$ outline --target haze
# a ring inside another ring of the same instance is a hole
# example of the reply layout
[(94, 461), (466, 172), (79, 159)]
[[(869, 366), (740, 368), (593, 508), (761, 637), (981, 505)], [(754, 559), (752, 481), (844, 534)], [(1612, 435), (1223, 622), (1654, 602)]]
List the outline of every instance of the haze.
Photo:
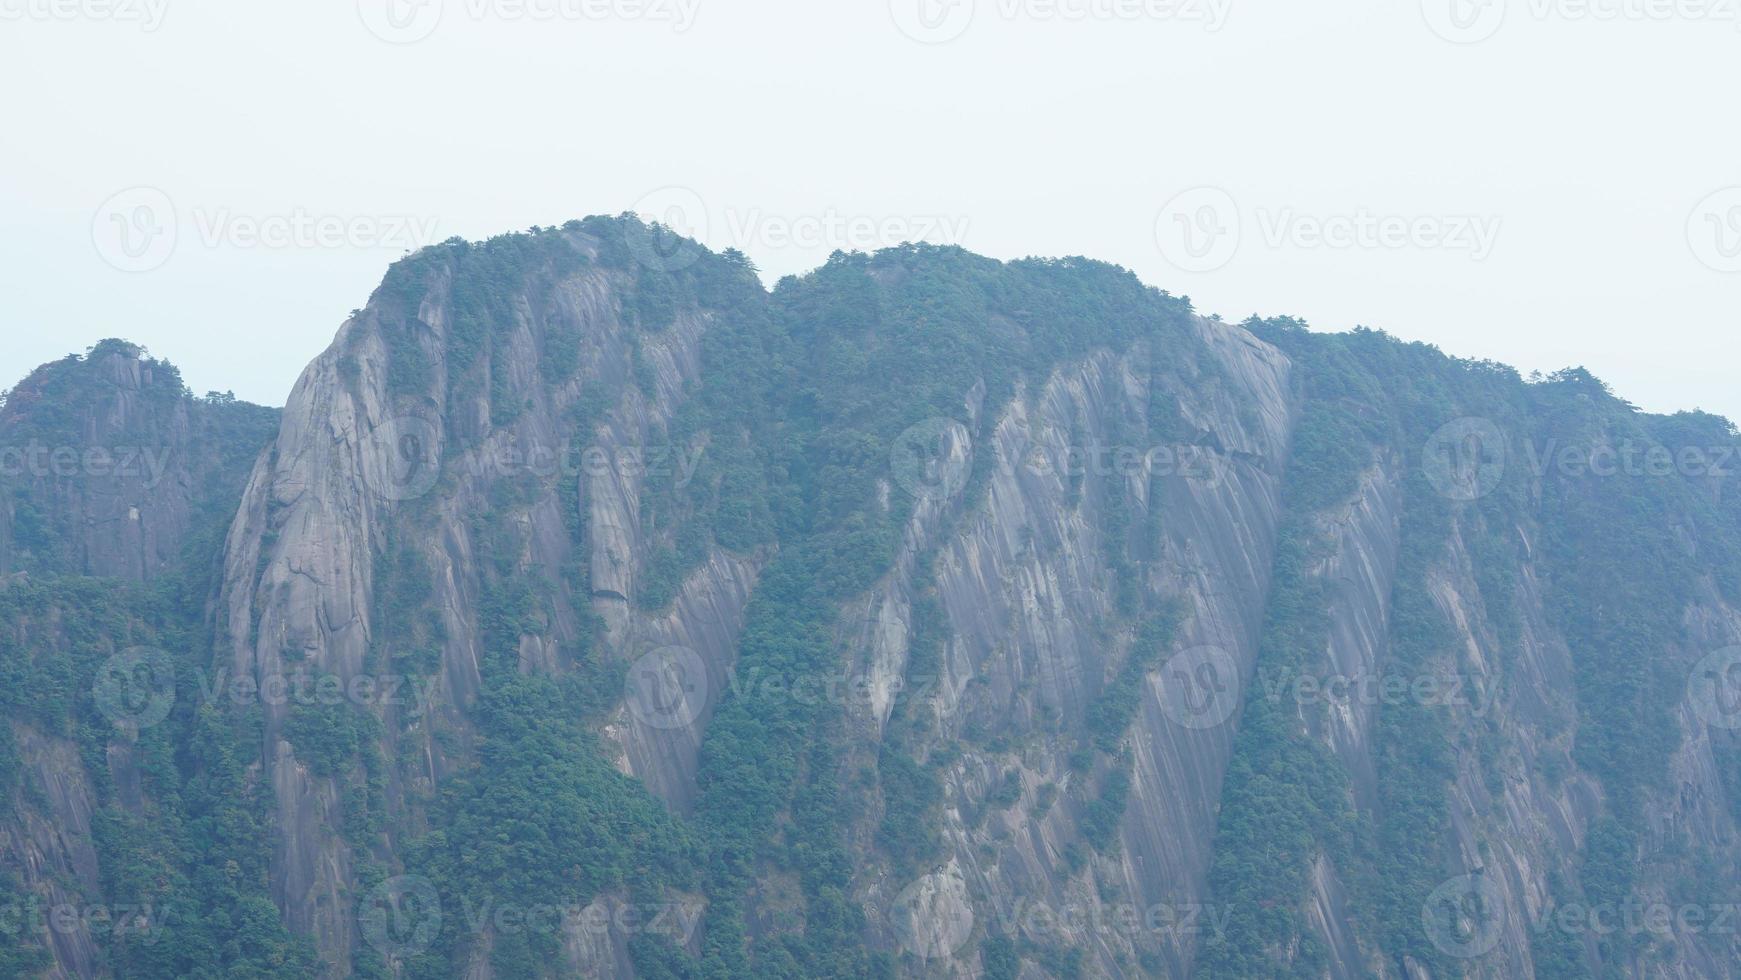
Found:
[(1531, 371), (1583, 364), (1651, 411), (1703, 408), (1741, 419), (1736, 313), (1741, 281), (1741, 130), (1733, 122), (1741, 22), (1723, 4), (1465, 4), (1354, 0), (1329, 8), (1268, 0), (889, 3), (446, 0), (280, 5), (187, 0), (0, 0), (0, 83), (6, 87), (0, 192), (0, 388), (47, 360), (120, 335), (178, 363), (194, 390), (229, 388), (248, 400), (281, 405), (296, 376), (407, 247), (632, 209), (682, 225), (716, 248), (739, 247), (773, 280), (817, 266), (835, 248), (874, 248), (918, 237), (998, 257), (1080, 254), (1115, 262), (1225, 318), (1292, 313), (1325, 330), (1364, 324)]

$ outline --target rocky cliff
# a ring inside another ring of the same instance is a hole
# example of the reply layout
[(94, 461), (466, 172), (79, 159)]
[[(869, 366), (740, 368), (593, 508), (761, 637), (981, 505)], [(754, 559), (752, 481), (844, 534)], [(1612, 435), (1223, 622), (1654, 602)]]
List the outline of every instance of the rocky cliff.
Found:
[(228, 395), (191, 396), (173, 365), (150, 357), (134, 345), (111, 339), (82, 357), (75, 355), (37, 369), (7, 392), (0, 422), (7, 439), (0, 467), (8, 492), (0, 502), (0, 574), (23, 570), (104, 576), (139, 582), (159, 575), (174, 565), (190, 535), (203, 529), (212, 511), (233, 513), (233, 497), (254, 456), (276, 423), (277, 411), (240, 403)]
[[(0, 567), (41, 570), (6, 592), (5, 669), (59, 700), (9, 703), (11, 811), (0, 848), (21, 907), (191, 904), (204, 920), (106, 936), (90, 922), (16, 931), (19, 967), (68, 976), (274, 973), (376, 976), (1734, 976), (1741, 954), (1734, 928), (1741, 779), (1734, 664), (1741, 659), (1741, 513), (1731, 469), (1737, 433), (1719, 418), (1641, 415), (1580, 370), (1535, 380), (1366, 331), (1319, 335), (1289, 320), (1223, 324), (1107, 265), (1076, 259), (1003, 263), (925, 246), (848, 256), (766, 291), (741, 254), (718, 255), (630, 218), (594, 219), (478, 243), (448, 242), (405, 259), (298, 380), (275, 431), (248, 440), (238, 405), (155, 390), (173, 369), (116, 346), (39, 370), (6, 400), (0, 444), (78, 448), (130, 443), (169, 457), (156, 475), (7, 473)], [(88, 632), (61, 626), (105, 577), (134, 582)], [(229, 514), (224, 538), (196, 533), (214, 506)], [(144, 710), (168, 679), (163, 717)]]
[[(173, 703), (175, 686), (166, 646), (204, 646), (192, 624), (203, 619), (222, 538), (248, 466), (277, 425), (278, 411), (238, 402), (228, 395), (192, 396), (174, 367), (123, 341), (112, 340), (36, 370), (8, 392), (0, 409), (0, 609), (4, 610), (0, 647), (8, 656), (7, 720), (0, 737), (8, 801), (0, 820), (0, 889), (7, 899), (6, 935), (19, 954), (0, 963), (23, 974), (40, 965), (57, 978), (107, 975), (111, 945), (152, 934), (163, 914), (154, 889), (133, 889), (130, 901), (114, 898), (120, 835), (160, 818), (159, 783), (150, 769), (175, 748), (166, 730), (141, 738), (140, 719), (154, 725)], [(143, 676), (139, 701), (123, 696), (119, 677)], [(186, 663), (204, 662), (203, 650)]]

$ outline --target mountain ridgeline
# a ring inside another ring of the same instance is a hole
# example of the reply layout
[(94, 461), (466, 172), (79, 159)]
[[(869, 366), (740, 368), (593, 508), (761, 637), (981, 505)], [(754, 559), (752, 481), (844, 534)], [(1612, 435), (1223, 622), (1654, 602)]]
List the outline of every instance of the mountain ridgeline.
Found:
[(0, 975), (70, 977), (856, 978), (1741, 976), (1741, 439), (1720, 417), (1642, 414), (1580, 368), (1534, 378), (1364, 329), (1328, 335), (1286, 318), (1226, 324), (1112, 266), (1077, 258), (1007, 262), (924, 245), (847, 255), (765, 290), (751, 264), (623, 216), (427, 248), (402, 260), (304, 372), (281, 411), (188, 392), (174, 368), (119, 340), (37, 369), (0, 403)]

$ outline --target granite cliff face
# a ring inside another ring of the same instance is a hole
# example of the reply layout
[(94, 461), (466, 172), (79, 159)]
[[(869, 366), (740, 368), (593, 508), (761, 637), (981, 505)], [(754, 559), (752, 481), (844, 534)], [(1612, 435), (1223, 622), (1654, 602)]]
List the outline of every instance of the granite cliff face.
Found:
[(47, 571), (145, 581), (168, 569), (211, 511), (232, 510), (235, 491), (278, 414), (222, 395), (192, 398), (174, 367), (120, 341), (106, 341), (82, 358), (75, 356), (39, 368), (8, 392), (0, 423), (8, 438), (0, 468), (9, 491), (0, 502), (0, 572)]
[[(902, 677), (915, 555), (935, 548), (935, 587), (948, 630), (938, 677), (907, 679), (936, 685), (935, 724), (925, 752), (942, 755), (950, 745), (964, 745), (947, 769), (943, 832), (952, 856), (935, 878), (961, 877), (972, 900), (955, 914), (1002, 928), (1013, 922), (1035, 942), (1086, 949), (1099, 970), (1116, 970), (1145, 953), (1166, 970), (1185, 971), (1193, 948), (1186, 935), (1099, 928), (1106, 905), (1187, 911), (1201, 905), (1220, 780), (1231, 748), (1230, 728), (1182, 712), (1163, 672), (1145, 676), (1128, 742), (1133, 756), (1129, 800), (1109, 854), (1072, 867), (1082, 840), (1080, 804), (1091, 803), (1096, 773), (1072, 768), (1073, 732), (1081, 730), (1134, 639), (1120, 622), (1108, 549), (1143, 548), (1139, 587), (1148, 601), (1174, 603), (1184, 611), (1175, 644), (1215, 669), (1251, 671), (1280, 502), (1280, 478), (1292, 416), (1288, 363), (1277, 352), (1235, 329), (1200, 321), (1191, 325), (1192, 350), (1103, 352), (1044, 379), (1034, 399), (1021, 399), (989, 427), (999, 461), (982, 503), (941, 534), (921, 511), (910, 528), (900, 570), (871, 596), (879, 629), (859, 646), (868, 670)], [(1144, 429), (1148, 404), (1170, 398), (1195, 428), (1182, 443)], [(1127, 493), (1152, 520), (1111, 539), (1105, 495)], [(889, 907), (904, 881), (866, 883), (867, 902)], [(1141, 445), (1155, 450), (1118, 462), (1116, 448)], [(1016, 790), (994, 805), (990, 798), (1004, 785)], [(1234, 706), (1209, 704), (1210, 715)]]
[[(0, 816), (0, 863), (17, 884), (7, 892), (7, 940), (42, 950), (51, 976), (92, 977), (107, 973), (103, 928), (90, 922), (97, 907), (115, 918), (118, 904), (102, 900), (113, 871), (103, 866), (97, 837), (108, 811), (145, 821), (158, 803), (141, 781), (146, 758), (137, 742), (124, 738), (101, 748), (81, 735), (56, 674), (92, 695), (100, 665), (92, 656), (123, 657), (138, 644), (160, 642), (164, 630), (119, 611), (104, 598), (154, 587), (189, 603), (193, 619), (203, 615), (203, 570), (212, 566), (246, 469), (277, 423), (277, 411), (241, 403), (226, 395), (191, 396), (174, 367), (125, 342), (110, 340), (79, 356), (44, 365), (8, 392), (0, 409), (0, 588), (6, 610), (0, 640), (9, 658), (7, 729), (0, 736), (7, 758), (7, 808)], [(72, 602), (55, 601), (38, 582), (82, 579), (71, 591)], [(0, 964), (23, 969), (38, 964), (28, 957)], [(143, 901), (130, 910), (148, 919)]]
[[(127, 903), (138, 843), (97, 828), (170, 814), (213, 763), (151, 756), (153, 742), (226, 730), (254, 820), (218, 836), (258, 858), (236, 872), (274, 912), (280, 970), (368, 976), (1253, 976), (1735, 976), (1740, 773), (1731, 653), (1741, 642), (1741, 512), (1725, 461), (1738, 439), (1721, 419), (1640, 416), (1579, 371), (1535, 382), (1374, 334), (1314, 335), (1287, 320), (1224, 324), (1093, 262), (999, 263), (925, 247), (848, 257), (766, 292), (741, 255), (716, 255), (630, 219), (591, 219), (478, 244), (446, 243), (402, 262), (299, 379), (273, 435), (247, 448), (252, 469), (200, 450), (200, 432), (237, 406), (149, 394), (163, 367), (130, 351), (94, 351), (82, 387), (112, 392), (75, 413), (63, 442), (168, 447), (172, 463), (151, 488), (123, 474), (13, 480), (0, 523), (0, 569), (40, 559), (44, 521), (73, 529), (50, 573), (151, 583), (197, 535), (197, 513), (227, 493), (227, 536), (205, 548), (206, 579), (176, 578), (195, 603), (169, 720), (148, 731), (116, 724), (94, 693), (42, 717), (10, 705), (15, 804), (0, 833), (15, 893), (50, 904)], [(7, 607), (7, 670), (42, 670), (59, 650), (93, 672), (133, 643), (161, 642), (133, 612), (130, 639), (57, 639), (65, 598), (52, 591)], [(205, 955), (104, 939), (85, 923), (36, 944), (53, 976), (172, 975)], [(0, 414), (6, 445), (29, 442), (22, 418), (66, 399), (40, 380), (18, 387)], [(1590, 461), (1627, 445), (1664, 447), (1680, 464), (1605, 472)], [(169, 868), (194, 865), (200, 834), (152, 852)], [(245, 699), (194, 696), (213, 676), (247, 684)]]

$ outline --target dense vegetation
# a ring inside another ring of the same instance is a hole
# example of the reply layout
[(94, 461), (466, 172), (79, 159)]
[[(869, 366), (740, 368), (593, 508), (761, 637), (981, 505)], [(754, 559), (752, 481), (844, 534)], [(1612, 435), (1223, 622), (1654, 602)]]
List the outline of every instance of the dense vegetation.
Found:
[[(396, 350), (392, 386), (410, 403), (430, 389), (446, 390), (448, 401), (488, 394), (491, 426), (511, 423), (520, 401), (498, 368), (521, 320), (514, 296), (549, 289), (565, 272), (592, 264), (625, 282), (624, 318), (641, 335), (669, 328), (680, 310), (703, 309), (716, 320), (703, 340), (703, 383), (663, 435), (678, 445), (700, 438), (741, 451), (708, 453), (693, 482), (652, 486), (642, 516), (666, 544), (653, 557), (637, 604), (656, 610), (711, 547), (744, 553), (778, 547), (752, 599), (737, 658), (743, 674), (792, 678), (823, 676), (845, 669), (833, 634), (840, 604), (886, 572), (913, 501), (898, 489), (888, 508), (878, 495), (895, 437), (917, 422), (940, 416), (982, 426), (1025, 379), (1041, 382), (1054, 364), (1101, 346), (1124, 347), (1178, 321), (1186, 307), (1112, 268), (1078, 260), (1001, 265), (951, 249), (911, 248), (872, 256), (842, 255), (806, 278), (785, 280), (768, 298), (741, 255), (708, 256), (676, 273), (655, 272), (632, 255), (634, 225), (591, 218), (567, 227), (470, 246), (452, 242), (394, 268), (375, 305)], [(863, 950), (863, 912), (846, 898), (852, 868), (842, 834), (867, 790), (877, 792), (886, 813), (880, 838), (894, 860), (910, 868), (935, 851), (926, 832), (937, 797), (935, 763), (911, 758), (897, 740), (878, 758), (876, 786), (843, 777), (839, 705), (808, 703), (762, 687), (727, 694), (709, 725), (702, 751), (700, 797), (690, 827), (678, 827), (606, 766), (583, 726), (588, 676), (603, 670), (586, 644), (570, 653), (572, 674), (554, 679), (520, 677), (513, 660), (521, 634), (546, 631), (545, 603), (590, 592), (581, 569), (519, 569), (509, 514), (555, 488), (531, 488), (500, 501), (483, 538), (505, 562), (484, 562), (490, 672), (477, 714), (482, 737), (476, 766), (445, 791), (407, 863), (454, 899), (501, 893), (559, 903), (583, 902), (632, 876), (640, 889), (703, 884), (711, 900), (700, 962), (657, 942), (637, 943), (636, 959), (666, 975), (858, 976), (890, 969)], [(803, 930), (749, 941), (740, 901), (767, 874), (791, 874), (801, 885)], [(577, 441), (630, 386), (648, 392), (636, 345), (636, 363), (572, 414)], [(457, 310), (444, 351), (431, 351), (416, 309), (432, 289)], [(398, 573), (386, 576), (390, 621), (418, 622), (417, 587), (398, 585)], [(423, 957), (432, 976), (470, 954), (456, 927)], [(545, 381), (558, 382), (571, 370), (568, 341), (546, 329)], [(1101, 843), (1123, 807), (1116, 769), (1106, 799), (1095, 802)], [(1127, 722), (1134, 705), (1129, 691), (1106, 699), (1103, 741)], [(1153, 627), (1131, 662), (1139, 667), (1158, 655), (1161, 639)], [(982, 382), (988, 411), (968, 418), (964, 394)], [(513, 873), (521, 866), (575, 870), (547, 882)], [(515, 861), (485, 859), (498, 840), (519, 841)], [(562, 845), (594, 807), (612, 819), (590, 821), (584, 839)], [(921, 670), (938, 635), (917, 645), (914, 668)], [(921, 602), (920, 617), (941, 630), (936, 609)], [(520, 956), (497, 944), (491, 958), (505, 964)], [(342, 725), (313, 724), (329, 745)], [(572, 526), (578, 551), (588, 529)], [(460, 431), (459, 445), (484, 433)]]
[[(174, 367), (123, 341), (111, 340), (37, 370), (5, 396), (0, 423), (8, 448), (101, 446), (187, 452), (197, 444), (200, 461), (168, 460), (196, 475), (183, 554), (146, 586), (90, 577), (74, 522), (86, 494), (106, 491), (104, 472), (43, 472), (30, 466), (6, 475), (0, 507), (9, 521), (8, 558), (22, 573), (0, 583), (0, 706), (9, 722), (0, 738), (0, 777), (7, 785), (6, 814), (27, 810), (52, 823), (57, 818), (42, 780), (46, 758), (24, 759), (15, 725), (29, 730), (31, 740), (63, 740), (75, 746), (94, 795), (90, 837), (103, 877), (98, 892), (65, 881), (80, 912), (120, 919), (122, 910), (144, 911), (148, 926), (91, 930), (110, 971), (121, 977), (268, 977), (314, 969), (313, 945), (288, 933), (266, 891), (265, 789), (247, 774), (259, 739), (257, 711), (194, 696), (209, 673), (212, 644), (205, 604), (215, 588), (217, 557), (247, 468), (276, 427), (277, 413), (218, 393), (194, 399)], [(163, 722), (135, 730), (122, 729), (99, 706), (93, 681), (118, 653), (150, 650), (150, 670), (172, 670), (176, 699)], [(16, 931), (0, 937), (0, 973), (24, 976), (43, 961), (52, 921), (44, 896), (17, 890), (18, 853), (0, 852), (0, 893)], [(121, 412), (114, 373), (136, 363), (144, 381)], [(137, 784), (124, 795), (112, 774), (120, 772)]]
[[(204, 594), (201, 584), (173, 575), (145, 589), (92, 578), (47, 576), (13, 582), (0, 590), (0, 705), (13, 725), (27, 725), (39, 738), (68, 740), (76, 746), (95, 794), (92, 839), (103, 880), (100, 892), (83, 892), (71, 881), (80, 914), (112, 915), (143, 910), (150, 923), (136, 928), (92, 930), (114, 976), (134, 978), (275, 977), (313, 973), (315, 962), (312, 944), (289, 934), (267, 892), (266, 788), (247, 774), (259, 737), (259, 709), (201, 702), (198, 672), (206, 670), (210, 638), (190, 611), (187, 596)], [(111, 657), (136, 646), (161, 651), (175, 675), (177, 698), (166, 720), (131, 733), (119, 729), (96, 703), (92, 681)], [(0, 954), (25, 976), (24, 963), (40, 963), (51, 911), (41, 896), (11, 891), (23, 929), (3, 939), (10, 948)], [(56, 819), (36, 768), (18, 755), (16, 739), (8, 739), (0, 765), (16, 791), (8, 794), (9, 807), (28, 807), (50, 822)], [(114, 758), (126, 759), (119, 769), (136, 775), (140, 797), (129, 802), (111, 778)], [(189, 567), (205, 569), (208, 556), (200, 555)]]
[[(714, 433), (743, 431), (749, 444), (774, 447), (752, 487), (778, 487), (768, 524), (781, 549), (752, 602), (738, 667), (790, 677), (827, 675), (843, 669), (833, 629), (839, 603), (869, 585), (888, 568), (913, 499), (899, 486), (888, 509), (877, 498), (878, 480), (887, 480), (891, 445), (906, 428), (933, 418), (955, 419), (983, 446), (986, 423), (1014, 393), (1019, 379), (1038, 384), (1061, 359), (1155, 335), (1182, 313), (1183, 306), (1111, 268), (1076, 260), (1000, 265), (956, 250), (913, 247), (868, 257), (839, 255), (811, 276), (779, 284), (768, 323), (744, 322), (709, 336), (704, 388), (696, 409)], [(706, 976), (853, 976), (889, 968), (861, 954), (862, 912), (844, 898), (852, 870), (842, 837), (855, 809), (839, 772), (835, 711), (753, 694), (724, 702), (703, 745), (702, 797), (697, 816), (715, 847), (716, 887), (701, 970)], [(935, 760), (919, 760), (897, 736), (876, 760), (884, 815), (879, 838), (900, 867), (915, 868), (937, 845), (927, 829), (938, 794)], [(804, 884), (806, 929), (746, 951), (737, 896), (769, 865), (794, 872)], [(912, 677), (934, 668), (938, 610), (921, 598)], [(978, 383), (985, 384), (984, 412), (970, 418), (964, 397)], [(968, 482), (970, 496), (993, 461), (982, 451)], [(769, 834), (784, 812), (791, 822), (782, 835)], [(786, 365), (792, 375), (772, 375), (768, 365)], [(882, 382), (892, 376), (903, 380), (895, 391)]]
[[(0, 397), (0, 432), (5, 432), (5, 458), (0, 461), (0, 540), (5, 540), (4, 560), (13, 569), (73, 576), (87, 571), (81, 545), (86, 532), (75, 524), (87, 495), (111, 491), (110, 483), (126, 482), (137, 492), (174, 491), (178, 472), (191, 475), (195, 530), (222, 532), (249, 466), (277, 426), (278, 410), (242, 403), (226, 392), (193, 397), (174, 366), (125, 341), (110, 339), (93, 346), (85, 355), (71, 355), (41, 367)], [(130, 368), (138, 372), (141, 384), (122, 399), (122, 382), (113, 375)]]
[[(1532, 454), (1567, 449), (1585, 459), (1602, 446), (1718, 447), (1735, 443), (1734, 429), (1709, 416), (1643, 417), (1579, 369), (1529, 383), (1498, 364), (1455, 360), (1421, 344), (1402, 344), (1370, 331), (1317, 336), (1286, 319), (1246, 325), (1288, 353), (1303, 376), (1304, 404), (1289, 469), (1288, 522), (1281, 532), (1259, 666), (1275, 682), (1328, 672), (1324, 589), (1318, 563), (1334, 552), (1335, 516), (1354, 495), (1360, 476), (1385, 460), (1400, 461), (1404, 504), (1383, 674), (1468, 680), (1443, 608), (1428, 589), (1431, 576), (1457, 574), (1451, 536), (1473, 556), (1478, 635), (1504, 670), (1522, 642), (1516, 606), (1525, 541), (1541, 542), (1535, 561), (1548, 581), (1548, 612), (1569, 643), (1577, 686), (1577, 762), (1600, 779), (1609, 803), (1594, 825), (1575, 880), (1553, 875), (1556, 902), (1622, 903), (1636, 885), (1644, 791), (1659, 784), (1682, 733), (1671, 715), (1696, 648), (1679, 620), (1701, 574), (1712, 575), (1734, 596), (1735, 505), (1674, 474), (1606, 480), (1578, 467), (1540, 465)], [(1356, 813), (1351, 775), (1314, 735), (1313, 707), (1253, 698), (1246, 707), (1224, 790), (1210, 891), (1232, 909), (1231, 941), (1207, 949), (1198, 966), (1208, 976), (1306, 976), (1322, 970), (1322, 953), (1302, 919), (1310, 863), (1322, 855), (1356, 890), (1360, 928), (1401, 969), (1405, 958), (1440, 972), (1459, 968), (1421, 927), (1427, 893), (1453, 874), (1449, 790), (1462, 755), (1479, 759), (1488, 793), (1504, 793), (1504, 776), (1495, 770), (1498, 733), (1446, 705), (1406, 697), (1379, 704), (1373, 803)], [(1453, 500), (1427, 478), (1436, 428), (1467, 416), (1489, 420), (1507, 437), (1509, 466), (1473, 500)], [(1576, 937), (1548, 928), (1535, 933), (1538, 976), (1584, 976), (1590, 967)], [(1690, 563), (1662, 529), (1688, 523), (1701, 546), (1701, 563)], [(1600, 962), (1626, 963), (1640, 937), (1603, 937)], [(1556, 738), (1566, 722), (1549, 720), (1544, 737)], [(1714, 902), (1728, 892), (1706, 890), (1699, 900)]]
[[(453, 640), (435, 576), (457, 574), (478, 630), (478, 688), (465, 703), (430, 712), (293, 704), (278, 734), (338, 793), (342, 835), (360, 894), (403, 875), (429, 884), (447, 913), (437, 934), (402, 956), (361, 941), (350, 966), (357, 977), (448, 977), (483, 957), (500, 977), (561, 976), (561, 932), (479, 928), (473, 914), (507, 906), (577, 909), (597, 900), (706, 905), (694, 945), (644, 931), (627, 942), (637, 972), (650, 978), (895, 977), (921, 966), (881, 941), (859, 898), (868, 876), (908, 882), (946, 858), (945, 806), (977, 827), (991, 813), (1065, 814), (1060, 874), (1107, 891), (1138, 785), (1134, 736), (1155, 671), (1176, 648), (1186, 609), (1151, 572), (1168, 516), (1123, 475), (1071, 475), (1068, 493), (1101, 540), (1107, 607), (1075, 717), (1042, 712), (1043, 732), (971, 729), (960, 744), (939, 737), (929, 705), (900, 698), (879, 740), (860, 738), (841, 705), (756, 683), (722, 691), (702, 739), (694, 811), (673, 811), (615, 766), (602, 731), (619, 706), (626, 664), (599, 636), (584, 485), (572, 472), (486, 474), (448, 465), (431, 494), (399, 504), (374, 540), (369, 670), (436, 679)], [(1325, 861), (1350, 892), (1357, 940), (1399, 975), (1407, 962), (1449, 976), (1461, 966), (1422, 930), (1422, 902), (1461, 866), (1451, 820), (1462, 799), (1497, 810), (1517, 779), (1551, 792), (1573, 767), (1599, 784), (1601, 803), (1582, 855), (1550, 883), (1556, 901), (1620, 901), (1647, 879), (1712, 902), (1726, 867), (1713, 856), (1649, 855), (1647, 809), (1683, 736), (1674, 714), (1699, 643), (1684, 615), (1691, 595), (1741, 599), (1741, 503), (1698, 478), (1614, 479), (1527, 461), (1524, 446), (1733, 446), (1734, 428), (1708, 415), (1643, 416), (1578, 369), (1537, 380), (1366, 330), (1325, 336), (1287, 318), (1245, 324), (1293, 361), (1295, 417), (1254, 672), (1272, 686), (1327, 674), (1341, 519), (1369, 481), (1396, 485), (1397, 555), (1379, 674), (1466, 680), (1475, 670), (1441, 594), (1453, 582), (1485, 669), (1508, 683), (1527, 636), (1545, 626), (1567, 642), (1572, 691), (1532, 719), (1539, 753), (1525, 772), (1495, 722), (1407, 697), (1375, 706), (1371, 774), (1350, 772), (1329, 743), (1321, 704), (1247, 696), (1219, 798), (1206, 901), (1228, 912), (1225, 941), (1198, 946), (1196, 972), (1207, 977), (1320, 976), (1329, 960), (1305, 910), (1316, 862)], [(1101, 422), (1112, 442), (1155, 445), (1200, 439), (1168, 388), (1227, 394), (1186, 324), (1190, 306), (1116, 268), (1080, 259), (998, 262), (926, 245), (846, 255), (765, 291), (745, 256), (691, 248), (686, 263), (645, 262), (647, 228), (631, 218), (596, 218), (474, 244), (453, 240), (397, 263), (336, 352), (343, 384), (362, 385), (368, 330), (385, 340), (388, 406), (441, 432), (446, 461), (466, 460), (537, 412), (573, 452), (659, 395), (653, 347), (702, 318), (700, 381), (646, 440), (707, 449), (691, 479), (649, 475), (636, 514), (646, 541), (631, 607), (657, 616), (711, 555), (753, 557), (760, 571), (736, 648), (738, 674), (798, 681), (848, 672), (843, 613), (894, 568), (920, 492), (893, 470), (896, 444), (915, 425), (960, 424), (975, 449), (964, 490), (940, 515), (942, 539), (976, 515), (996, 466), (991, 429), (1012, 401), (1091, 353), (1146, 351), (1150, 404), (1110, 407)], [(91, 677), (126, 647), (163, 649), (186, 693), (210, 665), (217, 568), (240, 477), (265, 442), (275, 415), (220, 396), (191, 399), (170, 365), (151, 360), (146, 421), (178, 417), (212, 455), (184, 561), (142, 586), (84, 576), (62, 483), (8, 483), (9, 555), (31, 575), (0, 584), (0, 820), (50, 806), (25, 743), (52, 737), (75, 745), (97, 798), (92, 834), (104, 882), (86, 901), (177, 909), (156, 933), (105, 938), (107, 967), (124, 977), (314, 976), (313, 946), (286, 929), (267, 887), (272, 786), (254, 770), (269, 730), (259, 708), (180, 697), (166, 721), (134, 733), (116, 729), (93, 702)], [(0, 405), (7, 440), (78, 444), (104, 383), (92, 365), (139, 350), (108, 343), (36, 372)], [(1443, 424), (1476, 415), (1512, 440), (1511, 465), (1473, 500), (1444, 494), (1425, 458)], [(987, 977), (1095, 975), (1097, 953), (983, 922), (971, 939)], [(913, 558), (909, 679), (940, 675), (952, 628), (931, 552)], [(1538, 975), (1574, 977), (1650, 955), (1646, 937), (1609, 936), (1591, 947), (1550, 929), (1533, 937)], [(564, 313), (576, 277), (608, 282), (626, 353), (618, 359)], [(1022, 811), (1024, 750), (1044, 739), (1071, 769)], [(43, 935), (0, 935), (0, 975), (27, 974), (48, 962)], [(0, 853), (0, 908), (33, 903), (15, 854)], [(535, 514), (553, 505), (562, 513), (562, 542), (534, 541)], [(445, 571), (435, 529), (462, 539), (469, 566)], [(1549, 623), (1524, 622), (1523, 583), (1541, 589)], [(1741, 748), (1717, 738), (1716, 761), (1741, 786)], [(1160, 970), (1159, 954), (1139, 943), (1131, 972)], [(986, 770), (963, 799), (965, 750)], [(123, 434), (144, 444), (168, 438), (161, 424)]]

